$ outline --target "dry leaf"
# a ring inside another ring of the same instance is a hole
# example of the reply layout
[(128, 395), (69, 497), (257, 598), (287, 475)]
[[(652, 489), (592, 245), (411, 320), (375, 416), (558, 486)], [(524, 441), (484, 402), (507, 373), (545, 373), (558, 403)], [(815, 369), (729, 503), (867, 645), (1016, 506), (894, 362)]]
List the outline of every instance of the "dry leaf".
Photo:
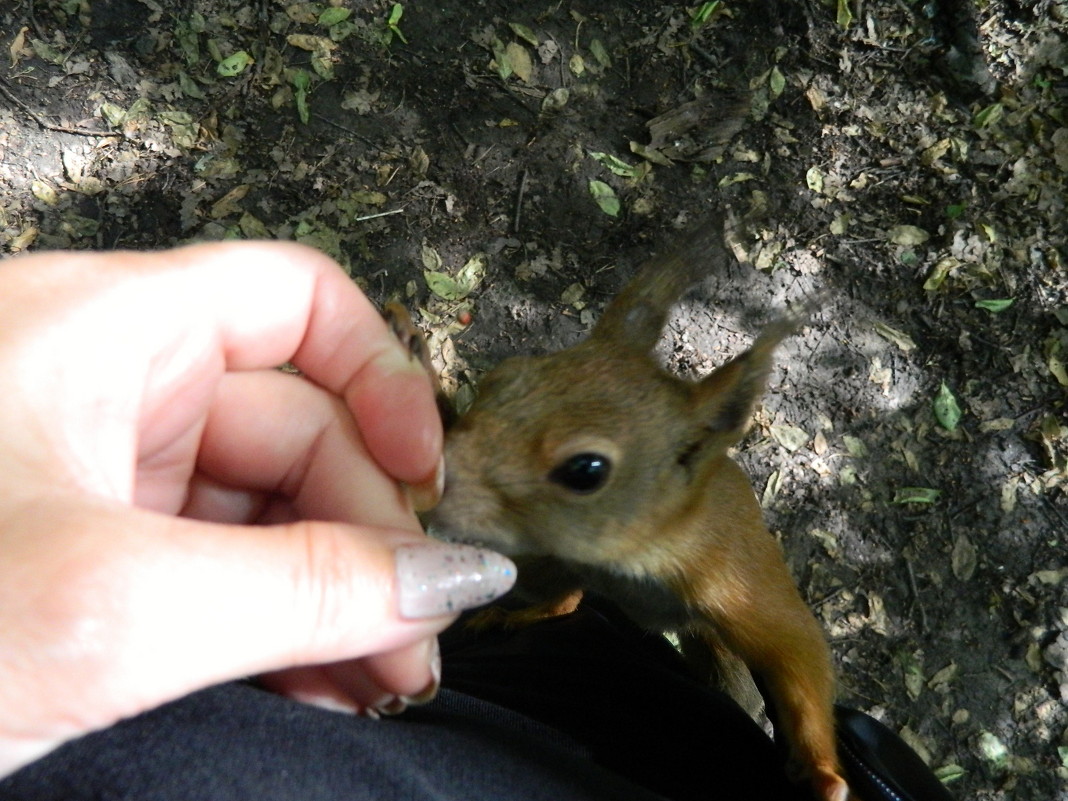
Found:
[(908, 694), (914, 701), (922, 694), (925, 684), (922, 662), (922, 652), (916, 652), (902, 657), (903, 681)]
[(35, 198), (49, 206), (55, 206), (59, 201), (59, 196), (55, 188), (46, 182), (39, 179), (34, 179), (31, 183), (31, 191)]
[(780, 490), (782, 478), (780, 471), (776, 470), (769, 476), (767, 484), (761, 497), (761, 505), (765, 507), (769, 506)]
[(974, 574), (977, 566), (977, 550), (970, 540), (966, 535), (959, 535), (954, 542), (951, 554), (951, 565), (954, 575), (962, 581), (970, 580)]
[(307, 34), (292, 34), (287, 36), (287, 43), (294, 47), (307, 51), (327, 53), (337, 49), (338, 45), (329, 38)]
[(29, 247), (36, 239), (39, 233), (39, 228), (35, 226), (29, 226), (11, 239), (8, 245), (8, 249), (13, 253), (21, 252)]
[(884, 367), (880, 359), (874, 358), (869, 373), (869, 380), (880, 387), (885, 397), (889, 395), (889, 390), (892, 379), (892, 370), (888, 367)]
[(1007, 431), (1014, 427), (1016, 421), (1012, 418), (997, 418), (980, 423), (979, 428), (980, 432), (985, 433)]
[(906, 246), (914, 246), (923, 244), (928, 240), (930, 235), (924, 230), (916, 226), (910, 225), (899, 225), (891, 229), (887, 234), (887, 238), (895, 244)]
[(435, 249), (424, 243), (421, 250), (421, 260), (425, 269), (431, 271), (438, 271), (443, 267), (443, 262), (440, 256)]
[(940, 690), (956, 679), (959, 673), (959, 666), (954, 662), (950, 662), (947, 666), (936, 672), (928, 682), (927, 686), (933, 690)]
[(819, 542), (827, 554), (833, 559), (837, 559), (840, 553), (840, 549), (836, 535), (831, 532), (820, 529), (813, 529), (808, 533)]
[(876, 633), (885, 636), (889, 633), (889, 618), (885, 608), (885, 604), (881, 596), (875, 593), (869, 593), (867, 597), (869, 612), (868, 616), (870, 628)]
[(914, 752), (926, 763), (929, 764), (932, 758), (931, 752), (925, 741), (915, 732), (906, 726), (900, 730), (899, 735), (904, 742), (911, 747)]
[(1020, 481), (1019, 477), (1015, 476), (1010, 478), (1002, 484), (1000, 495), (1000, 507), (1003, 512), (1011, 512), (1016, 508), (1017, 500), (1017, 491)]
[(877, 333), (897, 345), (903, 351), (907, 353), (916, 348), (916, 344), (909, 335), (881, 322), (876, 322), (873, 327)]
[(1068, 579), (1068, 567), (1057, 569), (1040, 570), (1033, 573), (1030, 577), (1043, 584), (1050, 585), (1056, 585)]
[(20, 59), (24, 56), (29, 55), (30, 51), (26, 47), (26, 35), (29, 31), (29, 27), (23, 26), (18, 32), (14, 38), (9, 48), (9, 56), (12, 68), (17, 66)]
[(235, 213), (242, 211), (238, 204), (240, 200), (245, 197), (250, 189), (250, 185), (246, 184), (237, 186), (213, 204), (210, 213), (211, 218), (217, 220)]
[(789, 424), (774, 424), (770, 426), (771, 435), (784, 448), (791, 453), (796, 451), (809, 442), (810, 436), (807, 432), (800, 428)]
[(530, 83), (532, 75), (532, 62), (529, 52), (524, 46), (515, 42), (511, 42), (505, 47), (504, 52), (514, 74), (526, 83)]
[(842, 435), (843, 442), (849, 455), (854, 458), (865, 458), (868, 454), (868, 449), (862, 439), (849, 435)]
[(582, 298), (584, 294), (585, 290), (582, 284), (578, 283), (573, 283), (566, 288), (561, 296), (561, 301), (579, 310), (583, 309), (586, 305)]

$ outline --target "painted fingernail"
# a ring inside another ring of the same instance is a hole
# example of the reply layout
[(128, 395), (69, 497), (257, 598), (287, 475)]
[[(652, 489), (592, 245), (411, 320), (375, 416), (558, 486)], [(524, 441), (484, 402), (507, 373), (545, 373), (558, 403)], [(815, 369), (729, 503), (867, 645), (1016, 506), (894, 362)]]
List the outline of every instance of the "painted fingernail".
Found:
[(395, 552), (398, 587), (399, 613), (403, 618), (416, 619), (451, 614), (482, 605), (502, 595), (512, 587), (516, 578), (516, 569), (511, 560), (495, 552), (471, 546), (431, 542), (401, 546)]

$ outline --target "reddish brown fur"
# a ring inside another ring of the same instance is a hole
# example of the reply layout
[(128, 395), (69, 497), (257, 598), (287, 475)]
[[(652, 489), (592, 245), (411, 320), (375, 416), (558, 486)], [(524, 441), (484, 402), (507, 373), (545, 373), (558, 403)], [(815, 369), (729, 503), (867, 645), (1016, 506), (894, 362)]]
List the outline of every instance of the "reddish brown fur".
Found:
[[(724, 643), (763, 679), (797, 771), (825, 801), (843, 801), (848, 793), (836, 759), (832, 716), (833, 676), (829, 651), (818, 624), (798, 594), (776, 542), (764, 526), (759, 506), (745, 475), (725, 453), (742, 435), (770, 368), (773, 349), (798, 323), (787, 319), (771, 326), (749, 351), (695, 384), (667, 374), (650, 355), (671, 305), (716, 262), (726, 258), (716, 233), (704, 230), (685, 240), (679, 250), (653, 259), (611, 305), (589, 339), (558, 354), (505, 361), (484, 380), (476, 404), (448, 432), (446, 442), (447, 479), (443, 499), (431, 515), (431, 526), (448, 536), (479, 541), (515, 557), (520, 568), (520, 592), (542, 602), (584, 588), (611, 595), (638, 622), (652, 630), (676, 629), (722, 653)], [(612, 463), (606, 484), (592, 492), (576, 492), (550, 476), (554, 469), (576, 453), (597, 453)]]

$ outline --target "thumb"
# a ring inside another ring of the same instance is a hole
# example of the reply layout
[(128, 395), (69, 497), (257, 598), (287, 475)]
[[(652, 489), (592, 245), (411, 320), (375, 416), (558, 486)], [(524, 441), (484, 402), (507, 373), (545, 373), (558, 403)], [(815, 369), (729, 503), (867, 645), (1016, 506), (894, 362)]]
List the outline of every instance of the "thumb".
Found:
[(484, 603), (510, 589), (516, 570), (507, 558), (479, 549), (434, 542), (408, 531), (305, 521), (281, 526), (251, 527), (204, 523), (111, 504), (76, 508), (52, 502), (44, 515), (39, 508), (6, 526), (7, 554), (19, 562), (0, 566), (0, 628), (15, 635), (10, 649), (0, 656), (0, 739), (7, 733), (42, 744), (39, 755), (65, 740), (220, 681), (294, 666), (330, 663), (398, 649), (437, 634), (463, 609)]

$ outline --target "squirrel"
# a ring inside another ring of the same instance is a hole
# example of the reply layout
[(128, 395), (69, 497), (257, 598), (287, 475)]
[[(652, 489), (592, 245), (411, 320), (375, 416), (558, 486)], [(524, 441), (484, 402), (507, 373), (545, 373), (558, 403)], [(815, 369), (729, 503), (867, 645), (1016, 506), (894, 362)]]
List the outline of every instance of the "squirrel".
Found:
[[(761, 510), (747, 477), (726, 452), (742, 438), (769, 374), (774, 348), (802, 324), (796, 315), (767, 326), (749, 350), (695, 383), (667, 373), (652, 355), (673, 304), (707, 275), (709, 264), (728, 259), (720, 235), (709, 226), (688, 235), (676, 249), (651, 257), (608, 307), (585, 341), (546, 356), (508, 358), (485, 376), (471, 409), (446, 425), (444, 494), (425, 518), (430, 533), (447, 539), (473, 541), (511, 556), (518, 566), (517, 593), (559, 611), (574, 608), (577, 593), (586, 589), (606, 596), (642, 627), (652, 632), (678, 631), (688, 657), (696, 641), (707, 649), (706, 663), (727, 662), (733, 652), (762, 682), (779, 728), (788, 745), (792, 778), (808, 782), (821, 801), (846, 801), (850, 794), (836, 755), (833, 715), (834, 677), (829, 648), (819, 624), (798, 593), (778, 544), (763, 523)], [(429, 368), (426, 346), (404, 310), (391, 303), (386, 318)]]

